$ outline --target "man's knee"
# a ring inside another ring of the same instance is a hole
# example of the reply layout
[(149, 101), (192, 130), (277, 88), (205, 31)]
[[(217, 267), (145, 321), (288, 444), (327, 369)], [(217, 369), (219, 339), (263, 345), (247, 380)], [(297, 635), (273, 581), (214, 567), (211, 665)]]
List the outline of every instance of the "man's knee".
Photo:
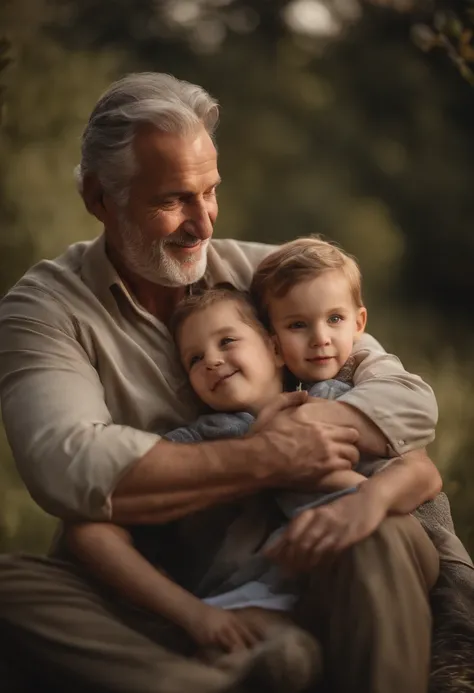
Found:
[(362, 570), (367, 570), (367, 559), (377, 562), (391, 563), (395, 572), (413, 569), (429, 591), (435, 585), (439, 572), (439, 555), (434, 545), (417, 519), (410, 515), (387, 517), (372, 535), (352, 548), (352, 552), (356, 555), (361, 554), (361, 561), (355, 561), (355, 565), (360, 564)]
[(0, 604), (2, 604), (2, 608), (0, 610), (3, 614), (3, 605), (7, 606), (12, 592), (18, 584), (18, 580), (20, 572), (19, 567), (19, 560), (18, 556), (7, 554), (0, 554)]

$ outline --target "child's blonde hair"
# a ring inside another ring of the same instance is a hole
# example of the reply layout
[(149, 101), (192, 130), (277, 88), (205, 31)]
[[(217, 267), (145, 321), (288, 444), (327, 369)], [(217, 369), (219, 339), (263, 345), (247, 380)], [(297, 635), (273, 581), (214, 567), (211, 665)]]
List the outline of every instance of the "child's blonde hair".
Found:
[(334, 244), (325, 241), (315, 236), (309, 236), (286, 243), (270, 254), (260, 263), (255, 272), (251, 286), (251, 294), (264, 324), (269, 327), (268, 308), (269, 299), (273, 296), (280, 298), (284, 297), (290, 289), (301, 282), (315, 277), (326, 271), (333, 270), (340, 270), (347, 279), (354, 302), (357, 307), (363, 307), (360, 269), (355, 259)]
[(211, 288), (202, 290), (197, 293), (183, 299), (177, 306), (172, 316), (169, 327), (171, 333), (176, 343), (179, 344), (180, 333), (183, 325), (188, 318), (195, 313), (203, 311), (212, 306), (225, 302), (231, 302), (235, 304), (238, 311), (243, 322), (256, 330), (264, 337), (269, 337), (268, 333), (259, 318), (255, 307), (252, 302), (249, 294), (245, 292), (237, 290), (228, 284), (224, 284)]

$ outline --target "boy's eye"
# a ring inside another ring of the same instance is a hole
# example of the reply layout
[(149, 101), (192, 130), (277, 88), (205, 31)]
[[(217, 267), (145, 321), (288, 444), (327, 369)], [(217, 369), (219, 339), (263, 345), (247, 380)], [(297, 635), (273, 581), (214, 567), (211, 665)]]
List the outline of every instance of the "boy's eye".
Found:
[(220, 341), (220, 346), (225, 346), (235, 341), (235, 339), (228, 337), (223, 337)]
[(295, 330), (302, 329), (306, 327), (306, 323), (303, 321), (295, 321), (291, 323), (288, 326), (290, 330)]
[(199, 355), (194, 355), (189, 361), (188, 368), (190, 369), (203, 358)]
[(341, 315), (335, 314), (333, 315), (331, 315), (328, 319), (328, 323), (331, 324), (337, 324), (343, 320), (343, 318)]

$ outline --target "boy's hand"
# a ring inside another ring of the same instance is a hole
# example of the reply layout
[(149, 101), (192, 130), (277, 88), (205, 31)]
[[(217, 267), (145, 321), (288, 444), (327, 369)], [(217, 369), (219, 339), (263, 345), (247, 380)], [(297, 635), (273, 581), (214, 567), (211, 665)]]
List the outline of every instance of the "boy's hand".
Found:
[(203, 647), (215, 647), (227, 652), (251, 648), (264, 638), (264, 633), (258, 621), (254, 621), (247, 619), (241, 619), (237, 613), (214, 607), (201, 603), (202, 608), (198, 608), (188, 622), (184, 624), (184, 628), (197, 644)]
[(305, 511), (292, 520), (284, 533), (264, 552), (268, 558), (280, 564), (292, 574), (309, 571), (322, 561), (329, 560), (340, 552), (370, 536), (387, 516), (387, 508), (383, 498), (364, 492), (370, 488), (364, 483), (357, 492), (343, 497), (327, 505)]

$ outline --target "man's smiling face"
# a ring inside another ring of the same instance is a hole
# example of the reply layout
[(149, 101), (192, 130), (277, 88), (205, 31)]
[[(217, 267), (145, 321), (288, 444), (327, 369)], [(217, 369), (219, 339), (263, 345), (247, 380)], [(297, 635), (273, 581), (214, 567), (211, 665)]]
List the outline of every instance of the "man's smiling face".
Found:
[(205, 274), (208, 244), (212, 234), (218, 211), (216, 188), (220, 181), (217, 165), (217, 153), (211, 138), (203, 126), (191, 134), (179, 135), (162, 132), (151, 126), (141, 126), (135, 135), (133, 147), (137, 171), (131, 182), (127, 204), (122, 208), (117, 206), (114, 222), (108, 229), (108, 240), (126, 267), (138, 276), (154, 283), (169, 286), (183, 286), (197, 281)]

